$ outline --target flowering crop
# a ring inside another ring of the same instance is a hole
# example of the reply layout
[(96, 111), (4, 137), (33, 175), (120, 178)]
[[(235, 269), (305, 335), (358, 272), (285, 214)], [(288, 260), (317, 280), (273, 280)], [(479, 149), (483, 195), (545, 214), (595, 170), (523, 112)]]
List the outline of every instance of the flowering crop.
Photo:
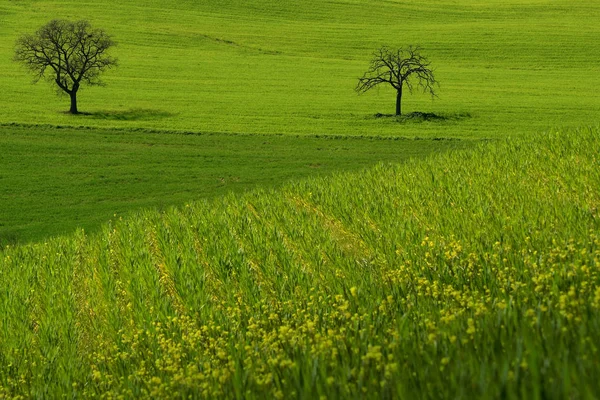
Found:
[(198, 202), (164, 212), (144, 211), (134, 217), (110, 222), (99, 235), (89, 236), (82, 232), (34, 245), (4, 249), (0, 255), (0, 398), (71, 396), (109, 398), (149, 397), (298, 398), (522, 398), (591, 398), (600, 396), (600, 354), (600, 235), (598, 216), (600, 201), (599, 129), (547, 133), (534, 139), (507, 140), (400, 165), (381, 165), (362, 172), (293, 183), (280, 190), (225, 197), (213, 202)]

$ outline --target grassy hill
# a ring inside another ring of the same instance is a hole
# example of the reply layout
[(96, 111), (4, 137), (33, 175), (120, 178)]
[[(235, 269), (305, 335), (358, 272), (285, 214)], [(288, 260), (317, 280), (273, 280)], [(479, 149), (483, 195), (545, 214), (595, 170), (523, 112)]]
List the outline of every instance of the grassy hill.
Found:
[[(562, 0), (290, 1), (267, 0), (93, 1), (12, 0), (0, 2), (0, 323), (0, 398), (162, 398), (170, 396), (216, 398), (600, 398), (598, 344), (600, 340), (599, 111), (600, 2)], [(120, 69), (106, 73), (106, 87), (82, 89), (79, 97), (81, 116), (66, 115), (67, 99), (56, 97), (50, 84), (32, 85), (27, 72), (11, 61), (15, 39), (54, 18), (87, 19), (115, 36)], [(353, 90), (374, 49), (381, 45), (422, 44), (442, 85), (437, 101), (418, 94), (404, 98), (404, 110), (434, 113), (442, 118), (423, 121), (374, 116), (393, 112), (394, 96), (387, 88), (358, 97)], [(32, 239), (38, 242), (25, 245), (4, 245)]]
[[(77, 227), (93, 230), (109, 217), (143, 207), (159, 207), (259, 186), (272, 187), (309, 173), (358, 168), (380, 161), (398, 161), (444, 149), (448, 143), (400, 141), (389, 144), (354, 141), (332, 156), (295, 135), (321, 135), (479, 139), (531, 134), (557, 127), (571, 127), (597, 123), (600, 101), (595, 92), (600, 85), (598, 30), (599, 2), (555, 1), (450, 1), (406, 2), (384, 1), (306, 1), (283, 4), (279, 1), (148, 1), (144, 2), (104, 0), (92, 2), (22, 0), (0, 2), (0, 75), (3, 79), (0, 100), (0, 246), (73, 231)], [(87, 19), (111, 33), (119, 44), (114, 53), (120, 60), (120, 68), (105, 75), (106, 87), (81, 89), (80, 108), (88, 115), (65, 115), (69, 99), (56, 96), (50, 84), (31, 85), (32, 77), (12, 60), (14, 41), (23, 33), (33, 32), (52, 18)], [(404, 96), (404, 112), (433, 112), (443, 118), (425, 121), (375, 117), (376, 113), (389, 114), (394, 109), (394, 95), (387, 87), (359, 97), (352, 89), (367, 66), (373, 50), (384, 43), (392, 46), (419, 43), (434, 64), (441, 85), (440, 98), (433, 102), (425, 95)], [(199, 138), (147, 135), (140, 128), (154, 131), (244, 134), (237, 136)], [(255, 133), (292, 135), (278, 140), (286, 146), (263, 146), (264, 139), (247, 137)], [(100, 130), (76, 130), (82, 127), (94, 127)]]
[(432, 153), (467, 147), (472, 141), (446, 140), (394, 140), (390, 138), (328, 137), (276, 135), (241, 135), (219, 134), (186, 135), (161, 132), (100, 129), (58, 129), (46, 126), (0, 126), (0, 247), (74, 232), (78, 227), (92, 232), (115, 215), (122, 216), (133, 210), (152, 207), (163, 208), (195, 199), (221, 196), (229, 192), (239, 193), (257, 187), (274, 188), (290, 180), (342, 171), (357, 170), (372, 166), (379, 161), (402, 162), (410, 158), (421, 158)]
[[(491, 137), (514, 133), (536, 132), (555, 126), (577, 126), (596, 122), (600, 101), (594, 92), (600, 85), (598, 27), (600, 3), (565, 0), (464, 1), (438, 0), (425, 2), (369, 1), (306, 1), (285, 3), (273, 0), (185, 1), (169, 2), (158, 0), (144, 2), (104, 0), (92, 2), (21, 0), (0, 3), (0, 73), (3, 77), (0, 122), (43, 123), (74, 126), (139, 127), (218, 132), (370, 135)], [(119, 44), (115, 52), (122, 66), (106, 75), (107, 87), (82, 90), (79, 108), (94, 115), (74, 117), (60, 113), (68, 108), (67, 99), (55, 97), (49, 85), (30, 86), (31, 77), (11, 60), (15, 39), (23, 33), (32, 32), (49, 20), (54, 18), (87, 19), (111, 33)], [(374, 119), (374, 113), (393, 113), (394, 95), (388, 88), (359, 97), (353, 91), (357, 78), (366, 70), (372, 51), (383, 44), (395, 46), (421, 43), (435, 67), (441, 85), (440, 98), (434, 102), (420, 94), (405, 99), (405, 111), (433, 112), (449, 117), (444, 123), (398, 124), (392, 119)]]
[(210, 201), (194, 202), (162, 212), (144, 211), (130, 218), (112, 220), (98, 235), (79, 233), (33, 245), (5, 249), (0, 255), (0, 367), (0, 396), (65, 397), (197, 396), (236, 398), (339, 398), (397, 398), (594, 398), (600, 395), (598, 344), (600, 340), (600, 246), (598, 210), (600, 203), (599, 128), (547, 133), (532, 139), (513, 139), (401, 164), (382, 164), (367, 171), (299, 181), (275, 191), (257, 191)]

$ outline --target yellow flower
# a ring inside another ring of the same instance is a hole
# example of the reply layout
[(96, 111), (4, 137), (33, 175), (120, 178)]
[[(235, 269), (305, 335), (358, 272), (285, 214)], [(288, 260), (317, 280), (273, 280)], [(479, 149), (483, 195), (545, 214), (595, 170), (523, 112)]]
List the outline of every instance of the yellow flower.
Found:
[(471, 318), (469, 318), (468, 321), (468, 327), (466, 333), (470, 335), (472, 335), (475, 333), (476, 329), (475, 330), (474, 320)]

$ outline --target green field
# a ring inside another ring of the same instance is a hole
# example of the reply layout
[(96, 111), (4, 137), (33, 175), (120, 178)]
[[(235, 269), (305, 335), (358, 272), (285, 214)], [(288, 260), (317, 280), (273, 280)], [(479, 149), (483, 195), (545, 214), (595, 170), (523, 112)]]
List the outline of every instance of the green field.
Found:
[[(231, 0), (132, 1), (1, 0), (0, 9), (0, 398), (261, 398), (594, 399), (600, 397), (600, 218), (600, 95), (600, 1), (544, 0), (321, 1)], [(44, 81), (32, 86), (32, 77), (12, 60), (16, 39), (55, 18), (86, 19), (114, 36), (120, 66), (104, 75), (105, 87), (82, 88), (78, 95), (80, 115), (67, 115), (69, 102)], [(425, 120), (377, 116), (394, 112), (394, 92), (387, 87), (358, 96), (353, 90), (377, 47), (421, 44), (441, 84), (437, 100), (421, 94), (404, 95), (403, 112), (433, 113), (441, 118)]]
[(44, 127), (0, 127), (0, 153), (3, 159), (0, 168), (0, 246), (42, 239), (51, 235), (73, 233), (78, 227), (93, 231), (116, 214), (120, 216), (146, 206), (162, 208), (198, 198), (207, 198), (257, 187), (276, 187), (289, 180), (343, 170), (360, 170), (379, 161), (398, 162), (439, 152), (469, 146), (473, 141), (447, 140), (401, 140), (336, 137), (207, 134), (197, 135), (168, 134), (100, 129), (59, 129)]
[[(23, 0), (0, 2), (0, 74), (3, 78), (3, 95), (0, 101), (2, 121), (82, 126), (159, 128), (208, 132), (424, 136), (494, 137), (535, 132), (555, 126), (576, 126), (597, 122), (600, 100), (595, 91), (600, 85), (599, 1), (574, 2), (570, 0), (462, 0), (404, 1), (305, 1), (286, 4), (276, 0), (176, 1), (152, 0), (147, 2), (102, 0), (92, 2)], [(95, 115), (74, 117), (60, 113), (68, 109), (68, 98), (58, 98), (47, 84), (30, 85), (31, 77), (11, 60), (14, 42), (22, 33), (33, 32), (48, 20), (57, 18), (86, 19), (111, 33), (119, 44), (114, 53), (120, 60), (120, 67), (106, 75), (107, 87), (84, 89), (80, 94), (80, 109)], [(393, 113), (394, 93), (385, 89), (358, 97), (353, 91), (357, 79), (366, 70), (372, 52), (382, 44), (397, 46), (421, 44), (436, 68), (441, 97), (433, 102), (425, 95), (406, 97), (404, 110), (433, 112), (453, 116), (467, 113), (472, 117), (456, 121), (408, 126), (372, 117), (377, 113)]]
[(129, 397), (322, 398), (597, 398), (600, 392), (597, 374), (600, 369), (600, 244), (598, 210), (600, 205), (599, 128), (548, 134), (533, 140), (513, 140), (393, 166), (381, 164), (367, 171), (293, 183), (275, 191), (260, 191), (191, 203), (161, 212), (147, 211), (106, 224), (98, 235), (77, 234), (35, 245), (5, 249), (0, 260), (0, 306), (3, 311), (0, 323), (0, 395), (35, 397)]

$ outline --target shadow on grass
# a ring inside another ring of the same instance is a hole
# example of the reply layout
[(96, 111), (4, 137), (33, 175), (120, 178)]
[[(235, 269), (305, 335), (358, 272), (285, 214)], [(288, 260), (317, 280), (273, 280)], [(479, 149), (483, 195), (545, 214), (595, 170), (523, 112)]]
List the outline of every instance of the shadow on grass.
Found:
[(423, 122), (427, 121), (436, 122), (440, 122), (457, 121), (467, 119), (472, 117), (470, 113), (465, 112), (459, 113), (446, 113), (440, 114), (421, 112), (414, 112), (406, 114), (398, 116), (391, 114), (384, 114), (378, 113), (373, 116), (377, 119), (383, 118), (394, 120), (399, 123), (418, 122)]
[(11, 246), (13, 247), (19, 244), (20, 243), (18, 235), (16, 233), (6, 232), (7, 233), (0, 234), (0, 250), (6, 248), (7, 246)]
[(89, 113), (79, 113), (82, 115), (95, 119), (128, 121), (149, 120), (153, 120), (171, 117), (175, 115), (175, 114), (160, 110), (148, 109), (129, 109), (131, 110), (115, 111), (101, 111)]

